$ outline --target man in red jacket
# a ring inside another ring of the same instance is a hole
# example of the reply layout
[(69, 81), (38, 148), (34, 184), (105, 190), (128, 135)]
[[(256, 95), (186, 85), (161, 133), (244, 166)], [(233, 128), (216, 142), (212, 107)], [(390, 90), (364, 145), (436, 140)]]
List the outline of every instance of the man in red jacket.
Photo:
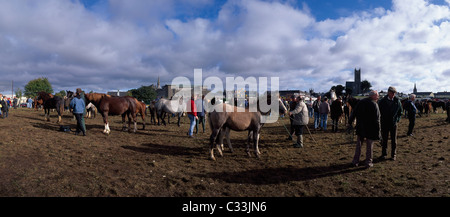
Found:
[(189, 138), (194, 138), (193, 134), (194, 128), (196, 124), (196, 119), (198, 119), (194, 96), (192, 96), (188, 104), (189, 107), (187, 107), (191, 109), (187, 111), (190, 122), (190, 127), (188, 132)]

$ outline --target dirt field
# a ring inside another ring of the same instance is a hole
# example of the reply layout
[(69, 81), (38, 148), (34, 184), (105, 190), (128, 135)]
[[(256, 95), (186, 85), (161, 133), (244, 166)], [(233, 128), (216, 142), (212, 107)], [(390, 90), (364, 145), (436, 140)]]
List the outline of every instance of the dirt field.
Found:
[[(279, 197), (339, 197), (343, 196), (380, 197), (402, 196), (409, 197), (433, 197), (450, 196), (450, 172), (449, 168), (450, 152), (450, 125), (444, 122), (445, 114), (433, 114), (429, 117), (417, 118), (414, 137), (406, 137), (408, 119), (402, 119), (400, 123), (397, 161), (385, 161), (375, 160), (374, 168), (354, 167), (350, 166), (354, 151), (354, 142), (350, 142), (352, 137), (343, 133), (311, 132), (317, 143), (316, 145), (308, 134), (305, 134), (305, 148), (297, 149), (292, 147), (293, 141), (286, 141), (287, 133), (282, 123), (288, 123), (287, 118), (263, 127), (260, 145), (261, 159), (247, 157), (245, 151), (246, 132), (232, 132), (232, 140), (235, 150), (234, 154), (227, 151), (214, 162), (208, 159), (208, 140), (210, 133), (208, 125), (206, 133), (199, 133), (195, 139), (187, 139), (188, 119), (183, 116), (181, 128), (175, 125), (161, 126), (147, 125), (146, 131), (140, 130), (135, 134), (121, 131), (121, 118), (117, 117), (112, 118), (111, 135), (107, 136), (102, 133), (104, 127), (101, 117), (86, 120), (88, 135), (84, 137), (58, 131), (56, 113), (52, 113), (51, 122), (44, 122), (44, 111), (32, 111), (24, 108), (16, 110), (11, 108), (9, 118), (0, 120), (0, 196), (10, 196), (14, 197), (31, 196), (45, 197), (50, 196), (96, 196), (197, 197), (203, 196), (226, 197), (264, 197), (268, 196)], [(62, 123), (75, 129), (76, 122), (66, 113)], [(381, 156), (381, 148), (378, 141), (374, 146), (374, 158)], [(361, 159), (365, 159), (365, 146)]]

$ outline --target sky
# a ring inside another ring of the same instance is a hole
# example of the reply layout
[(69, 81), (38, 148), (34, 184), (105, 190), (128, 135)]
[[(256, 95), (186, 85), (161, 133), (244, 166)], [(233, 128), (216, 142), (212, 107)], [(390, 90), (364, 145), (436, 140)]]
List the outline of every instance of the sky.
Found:
[(225, 84), (226, 77), (279, 77), (279, 88), (283, 90), (306, 90), (313, 89), (317, 92), (326, 92), (333, 86), (354, 80), (353, 70), (361, 68), (361, 80), (368, 80), (372, 85), (372, 89), (386, 91), (389, 86), (395, 86), (399, 92), (411, 93), (416, 82), (418, 91), (450, 91), (450, 0), (350, 0), (344, 1), (318, 0), (150, 0), (0, 0), (0, 93), (10, 94), (12, 81), (15, 89), (24, 87), (30, 80), (42, 77), (48, 78), (55, 92), (80, 88), (86, 91), (103, 92), (119, 90), (123, 91), (156, 83), (159, 76), (162, 85), (170, 84), (176, 76), (185, 76), (193, 81), (195, 68), (202, 68), (204, 79), (217, 75)]

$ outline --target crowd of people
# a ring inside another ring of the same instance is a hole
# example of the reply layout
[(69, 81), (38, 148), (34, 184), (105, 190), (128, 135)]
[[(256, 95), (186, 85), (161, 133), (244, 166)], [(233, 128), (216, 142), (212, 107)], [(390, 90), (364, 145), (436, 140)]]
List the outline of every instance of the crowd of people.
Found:
[[(409, 120), (407, 136), (414, 136), (415, 119), (419, 111), (415, 105), (415, 95), (411, 94), (403, 106), (400, 98), (396, 96), (397, 92), (396, 88), (391, 86), (388, 89), (387, 95), (380, 99), (378, 91), (371, 91), (368, 97), (360, 100), (352, 110), (347, 121), (347, 132), (351, 132), (356, 128), (357, 141), (352, 166), (359, 166), (362, 144), (366, 142), (366, 156), (365, 165), (368, 169), (373, 166), (373, 143), (381, 139), (382, 153), (379, 159), (388, 160), (388, 142), (390, 137), (391, 150), (390, 148), (390, 159), (394, 161), (397, 159), (397, 134), (398, 124), (403, 113), (406, 113)], [(331, 132), (338, 133), (339, 120), (344, 114), (344, 107), (343, 100), (340, 96), (330, 104), (328, 98), (319, 96), (314, 102), (309, 101), (306, 106), (303, 97), (294, 97), (294, 95), (288, 103), (290, 109), (289, 115), (291, 126), (290, 134), (287, 140), (293, 140), (294, 132), (297, 137), (297, 142), (293, 145), (296, 149), (304, 146), (302, 138), (303, 128), (307, 126), (309, 118), (314, 117), (313, 126), (316, 131), (327, 131), (327, 127), (328, 115), (332, 121)], [(446, 107), (447, 112), (450, 107), (450, 102), (447, 100)], [(353, 124), (356, 119), (356, 125), (353, 129)], [(450, 122), (450, 118), (446, 119)]]

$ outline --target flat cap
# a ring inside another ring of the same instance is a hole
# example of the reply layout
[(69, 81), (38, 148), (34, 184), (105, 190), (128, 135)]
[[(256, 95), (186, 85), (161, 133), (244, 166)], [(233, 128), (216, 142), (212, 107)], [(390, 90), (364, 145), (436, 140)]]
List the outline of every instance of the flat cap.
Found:
[(389, 93), (390, 92), (397, 93), (397, 91), (395, 87), (391, 86), (388, 88)]

